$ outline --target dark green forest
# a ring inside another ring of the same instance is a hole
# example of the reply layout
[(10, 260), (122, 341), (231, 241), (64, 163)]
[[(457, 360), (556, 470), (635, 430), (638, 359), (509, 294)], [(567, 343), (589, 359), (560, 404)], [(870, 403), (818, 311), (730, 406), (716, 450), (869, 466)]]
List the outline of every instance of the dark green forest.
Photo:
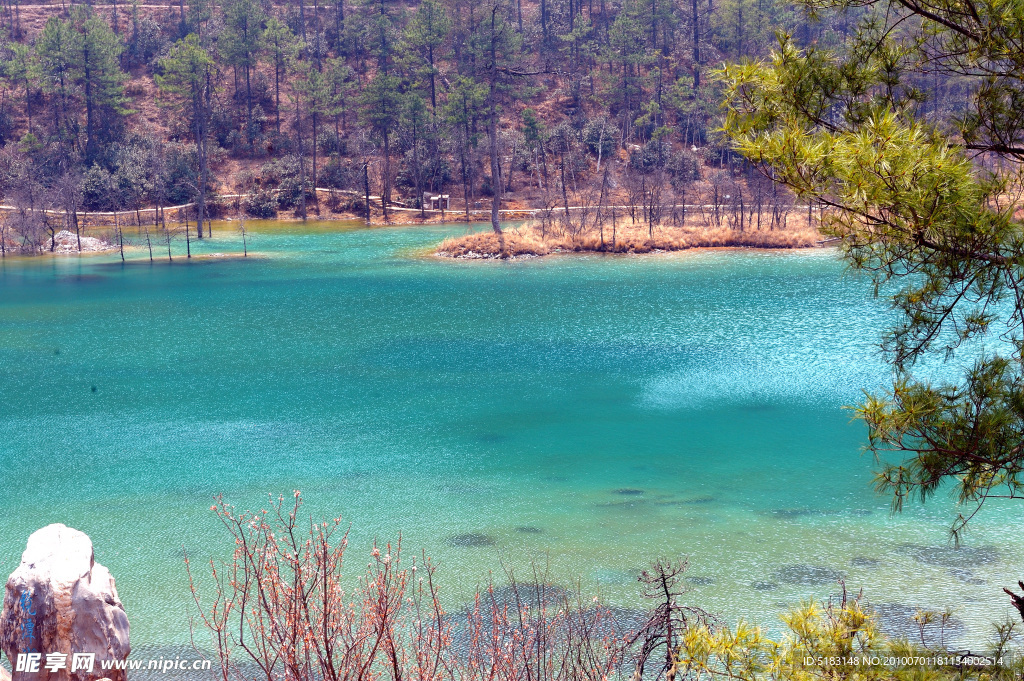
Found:
[[(785, 34), (802, 46), (840, 50), (877, 11), (871, 8), (812, 13), (797, 4), (770, 0), (486, 0), (343, 0), (274, 4), (257, 0), (152, 4), (29, 4), (4, 0), (0, 44), (0, 194), (6, 209), (0, 240), (5, 250), (43, 251), (57, 229), (78, 230), (82, 211), (136, 211), (185, 203), (202, 239), (207, 221), (234, 210), (258, 218), (331, 213), (364, 215), (369, 207), (389, 222), (394, 208), (422, 209), (425, 192), (450, 194), (450, 211), (484, 208), (503, 208), (548, 206), (617, 198), (631, 203), (684, 202), (701, 186), (712, 186), (714, 202), (756, 192), (761, 202), (769, 184), (719, 134), (721, 89), (713, 74), (725, 63), (767, 56)], [(920, 69), (921, 110), (955, 107), (967, 97), (955, 82)]]

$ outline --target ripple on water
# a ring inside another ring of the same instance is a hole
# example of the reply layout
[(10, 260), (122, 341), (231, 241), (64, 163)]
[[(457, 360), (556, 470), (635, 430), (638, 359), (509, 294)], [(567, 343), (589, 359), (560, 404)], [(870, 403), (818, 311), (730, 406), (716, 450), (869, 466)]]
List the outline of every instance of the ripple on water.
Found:
[(803, 586), (819, 586), (834, 583), (844, 578), (842, 573), (829, 567), (800, 564), (779, 567), (772, 575), (775, 580), (787, 584)]
[(957, 618), (949, 617), (944, 620), (941, 615), (928, 621), (919, 621), (917, 614), (930, 609), (899, 603), (884, 603), (871, 607), (878, 617), (880, 631), (891, 638), (905, 638), (913, 642), (921, 643), (923, 638), (923, 645), (930, 647), (948, 646), (962, 636), (964, 629), (964, 623)]
[(646, 499), (636, 498), (631, 498), (615, 501), (601, 502), (594, 504), (596, 508), (624, 510), (634, 510), (649, 509), (652, 503)]
[(765, 581), (756, 581), (751, 584), (751, 588), (758, 591), (769, 591), (774, 590), (778, 588), (778, 584), (773, 582)]
[(965, 568), (951, 568), (947, 571), (951, 576), (965, 584), (972, 585), (983, 585), (987, 583), (984, 579), (976, 577), (973, 570)]
[(616, 584), (623, 585), (637, 582), (639, 571), (634, 571), (611, 568), (597, 568), (591, 572), (592, 578), (599, 583), (604, 584)]
[(788, 520), (806, 517), (819, 514), (815, 510), (808, 508), (779, 508), (769, 510), (759, 511), (759, 514), (777, 519)]
[(878, 559), (867, 557), (860, 556), (856, 557), (853, 557), (850, 561), (851, 566), (860, 568), (875, 569), (880, 565), (880, 561)]
[(969, 569), (977, 566), (995, 563), (999, 558), (999, 551), (993, 546), (971, 547), (958, 547), (924, 546), (913, 544), (901, 544), (896, 548), (900, 551), (906, 553), (920, 563), (941, 567), (952, 568), (964, 568)]
[(472, 532), (453, 535), (446, 539), (447, 544), (454, 547), (486, 547), (493, 546), (497, 543), (494, 538), (484, 533)]

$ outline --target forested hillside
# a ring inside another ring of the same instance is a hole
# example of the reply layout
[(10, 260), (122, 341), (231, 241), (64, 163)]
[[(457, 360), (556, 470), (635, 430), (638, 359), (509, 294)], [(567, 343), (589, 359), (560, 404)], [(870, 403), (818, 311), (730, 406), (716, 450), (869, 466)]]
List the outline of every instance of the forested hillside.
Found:
[(27, 4), (6, 0), (1, 11), (0, 192), (7, 209), (0, 240), (8, 248), (43, 249), (57, 228), (77, 231), (81, 211), (128, 211), (185, 204), (198, 224), (231, 210), (257, 217), (366, 212), (367, 196), (376, 217), (415, 216), (425, 192), (451, 194), (450, 210), (555, 207), (617, 200), (641, 207), (648, 222), (664, 219), (660, 206), (697, 201), (718, 204), (736, 202), (760, 205), (783, 203), (772, 184), (750, 171), (717, 134), (719, 94), (709, 73), (725, 61), (768, 55), (778, 30), (792, 33), (803, 45), (840, 45), (858, 26), (854, 13), (811, 19), (793, 4), (771, 0), (539, 0), (336, 0), (274, 4), (262, 0), (178, 1), (168, 4)]

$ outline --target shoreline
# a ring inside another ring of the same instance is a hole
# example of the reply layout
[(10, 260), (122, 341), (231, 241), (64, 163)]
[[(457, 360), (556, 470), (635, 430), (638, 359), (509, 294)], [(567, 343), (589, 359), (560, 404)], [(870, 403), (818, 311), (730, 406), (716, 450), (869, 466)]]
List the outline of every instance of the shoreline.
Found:
[[(293, 228), (307, 224), (315, 230), (337, 226), (351, 229), (439, 227), (464, 225), (468, 231), (416, 249), (418, 256), (454, 260), (522, 260), (550, 256), (601, 255), (649, 255), (711, 250), (759, 250), (766, 251), (827, 249), (840, 240), (826, 237), (815, 228), (800, 225), (770, 229), (719, 227), (703, 225), (657, 226), (652, 229), (645, 225), (627, 223), (610, 227), (589, 226), (587, 230), (571, 233), (552, 224), (544, 225), (532, 221), (503, 230), (504, 250), (487, 223), (436, 223), (415, 221), (369, 224), (349, 218), (332, 217), (334, 219), (311, 219), (304, 222), (299, 219), (246, 220), (254, 232), (261, 231), (259, 226)], [(41, 256), (104, 256), (118, 253), (119, 244), (102, 238), (82, 236), (83, 247), (88, 240), (90, 247), (77, 251), (74, 233), (64, 230), (57, 237), (58, 248), (53, 251), (46, 248), (34, 253), (8, 249), (7, 257), (32, 259)], [(243, 254), (228, 250), (211, 253), (193, 253), (192, 259), (213, 260), (242, 258)], [(124, 252), (146, 253), (148, 247), (133, 234), (124, 243)], [(230, 218), (213, 221), (220, 226), (219, 232), (237, 232), (239, 220)], [(153, 246), (153, 260), (166, 260), (165, 244), (158, 240)], [(188, 257), (183, 253), (175, 252), (173, 259)]]
[(837, 241), (824, 235), (813, 226), (782, 227), (775, 229), (737, 229), (733, 227), (700, 225), (660, 226), (653, 228), (643, 225), (595, 226), (573, 232), (531, 222), (520, 228), (504, 231), (500, 237), (492, 231), (480, 231), (446, 239), (433, 250), (434, 257), (463, 260), (522, 259), (559, 255), (595, 254), (614, 255), (640, 255), (708, 249), (802, 250), (827, 247)]

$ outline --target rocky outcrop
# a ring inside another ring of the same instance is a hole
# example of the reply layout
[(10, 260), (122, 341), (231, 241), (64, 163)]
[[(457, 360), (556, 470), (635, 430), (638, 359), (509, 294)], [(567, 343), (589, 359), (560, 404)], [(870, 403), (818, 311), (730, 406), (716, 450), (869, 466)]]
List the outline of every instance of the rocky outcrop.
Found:
[(30, 535), (21, 563), (7, 581), (0, 621), (0, 646), (13, 667), (13, 681), (97, 681), (105, 677), (115, 681), (126, 681), (125, 670), (104, 669), (103, 661), (124, 661), (130, 652), (128, 619), (118, 596), (113, 577), (105, 567), (95, 561), (92, 543), (86, 534), (61, 524), (52, 524)]
[(66, 254), (82, 252), (100, 252), (114, 249), (110, 243), (94, 237), (79, 236), (69, 230), (62, 230), (53, 237), (52, 242), (47, 238), (40, 247), (41, 252), (51, 251), (55, 253)]

